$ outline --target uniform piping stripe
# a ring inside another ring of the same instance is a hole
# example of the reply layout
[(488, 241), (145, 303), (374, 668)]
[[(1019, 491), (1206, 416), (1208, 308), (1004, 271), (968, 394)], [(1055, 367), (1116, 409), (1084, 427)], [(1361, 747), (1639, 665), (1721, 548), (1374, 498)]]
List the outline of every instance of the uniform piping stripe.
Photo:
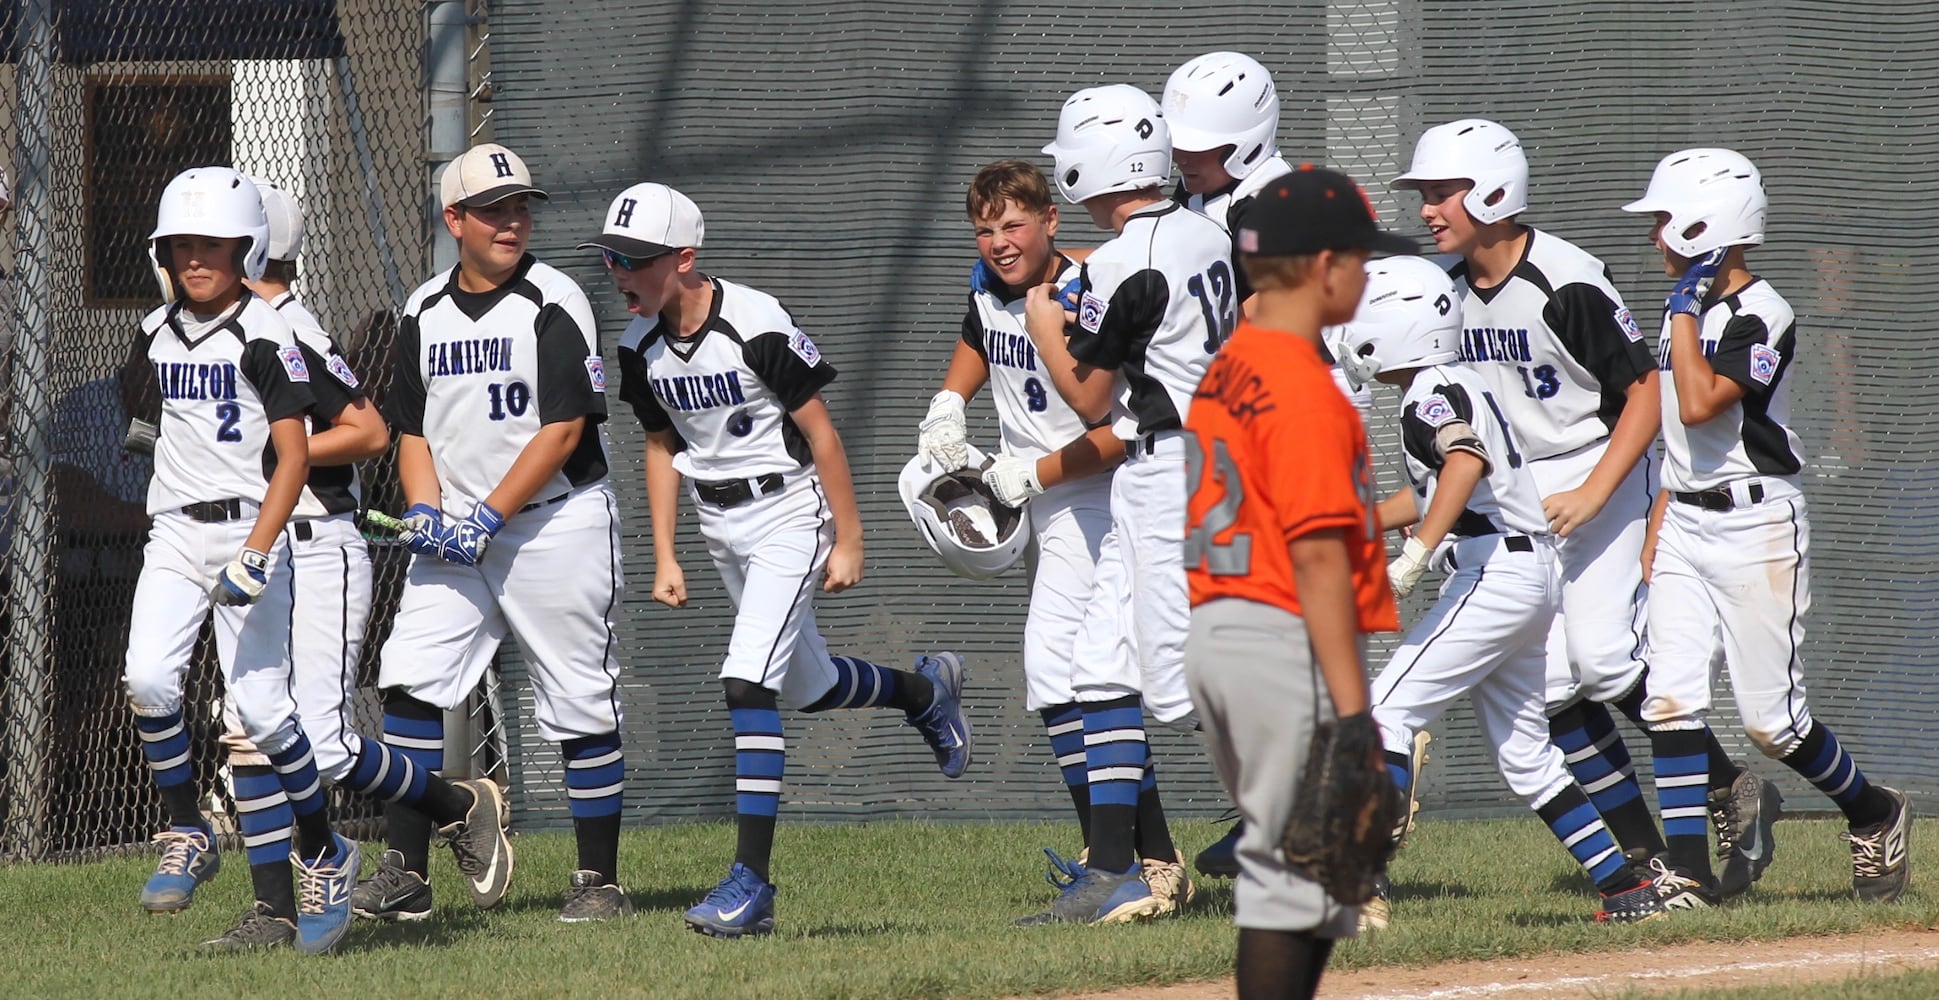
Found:
[[(786, 629), (786, 621), (800, 605), (805, 595), (809, 593), (815, 574), (814, 566), (823, 562), (821, 534), (818, 529), (815, 556), (811, 561), (810, 569), (803, 577), (795, 598), (790, 607), (790, 615), (782, 618), (782, 629)], [(774, 655), (781, 642), (781, 634), (777, 631), (767, 656), (760, 682), (764, 687), (774, 667)], [(817, 518), (827, 513), (827, 505), (819, 481), (810, 484), (817, 499)]]
[(1803, 565), (1800, 537), (1801, 533), (1800, 514), (1795, 500), (1786, 500), (1793, 532), (1793, 548), (1794, 562), (1791, 599), (1791, 615), (1787, 625), (1790, 657), (1787, 666), (1787, 691), (1786, 704), (1789, 711), (1792, 731), (1801, 739), (1804, 735), (1803, 721), (1800, 717), (1804, 699), (1801, 689), (1800, 660), (1797, 644), (1797, 633), (1800, 581)]
[[(1388, 695), (1398, 688), (1400, 682), (1405, 680), (1407, 675), (1425, 656), (1427, 650), (1453, 626), (1470, 598), (1478, 591), (1484, 577), (1486, 568), (1485, 564), (1476, 569), (1476, 577), (1469, 591), (1462, 595), (1454, 609), (1449, 614), (1438, 630), (1423, 644), (1413, 658), (1396, 678), (1395, 684), (1389, 688)], [(1377, 704), (1385, 704), (1384, 696)]]
[[(336, 577), (339, 584), (339, 654), (338, 685), (335, 691), (337, 723), (335, 738), (342, 752), (342, 758), (350, 763), (345, 765), (346, 771), (353, 766), (357, 748), (352, 743), (353, 720), (349, 717), (347, 692), (353, 688), (355, 665), (350, 654), (350, 555), (346, 546), (338, 546), (337, 551), (341, 565)], [(292, 555), (292, 576), (294, 577), (295, 561)]]
[(621, 716), (617, 685), (618, 670), (617, 659), (613, 652), (617, 639), (612, 622), (612, 613), (618, 602), (622, 572), (616, 548), (615, 540), (618, 534), (616, 508), (616, 500), (609, 491), (605, 498), (609, 529), (607, 533), (609, 553), (609, 599), (602, 619), (605, 623), (606, 639), (602, 659), (602, 668), (609, 680), (609, 703), (615, 730), (619, 728)]

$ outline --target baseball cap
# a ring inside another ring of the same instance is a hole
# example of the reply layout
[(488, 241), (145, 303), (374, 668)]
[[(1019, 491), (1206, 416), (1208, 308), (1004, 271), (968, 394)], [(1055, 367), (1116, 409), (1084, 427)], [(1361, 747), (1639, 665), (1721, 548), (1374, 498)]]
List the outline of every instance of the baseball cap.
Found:
[(598, 248), (632, 258), (650, 258), (684, 248), (701, 248), (704, 235), (702, 214), (693, 201), (680, 192), (662, 183), (648, 182), (630, 186), (613, 200), (605, 217), (606, 221), (600, 234), (580, 244), (579, 248)]
[(442, 203), (446, 207), (457, 205), (474, 208), (488, 206), (513, 195), (523, 193), (542, 200), (548, 199), (546, 193), (533, 185), (529, 170), (518, 155), (503, 145), (488, 143), (472, 147), (444, 167), (440, 182)]
[(1269, 182), (1244, 211), (1240, 219), (1235, 242), (1240, 253), (1267, 256), (1297, 256), (1328, 250), (1362, 249), (1389, 254), (1417, 254), (1419, 246), (1412, 239), (1378, 229), (1371, 204), (1362, 189), (1345, 174), (1303, 163), (1295, 172)]

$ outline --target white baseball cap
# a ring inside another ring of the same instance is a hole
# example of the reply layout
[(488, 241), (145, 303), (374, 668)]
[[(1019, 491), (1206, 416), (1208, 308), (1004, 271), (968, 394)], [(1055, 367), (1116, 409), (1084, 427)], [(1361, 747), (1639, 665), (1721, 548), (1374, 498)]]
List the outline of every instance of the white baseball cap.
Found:
[(306, 231), (303, 216), (293, 197), (262, 179), (251, 176), (260, 194), (269, 229), (268, 244), (268, 260), (293, 261), (299, 256)]
[(602, 233), (580, 244), (579, 248), (597, 248), (634, 258), (651, 258), (684, 248), (701, 248), (704, 235), (704, 224), (700, 211), (691, 199), (665, 184), (648, 182), (629, 187), (614, 199), (610, 206)]
[(546, 193), (533, 185), (530, 172), (520, 157), (505, 146), (493, 142), (472, 147), (444, 167), (440, 182), (443, 207), (458, 205), (474, 208), (489, 206), (510, 196), (523, 193), (542, 200), (548, 199)]

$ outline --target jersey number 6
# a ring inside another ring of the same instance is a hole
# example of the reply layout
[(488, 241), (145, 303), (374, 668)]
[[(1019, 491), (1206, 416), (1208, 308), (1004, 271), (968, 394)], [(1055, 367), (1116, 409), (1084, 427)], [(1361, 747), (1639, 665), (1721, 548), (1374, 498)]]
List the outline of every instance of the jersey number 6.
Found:
[[(1240, 506), (1243, 501), (1243, 486), (1238, 470), (1223, 441), (1214, 439), (1212, 479), (1224, 488), (1223, 495), (1205, 511), (1198, 526), (1190, 530), (1184, 540), (1184, 564), (1187, 569), (1203, 565), (1210, 574), (1217, 576), (1245, 575), (1250, 572), (1250, 534), (1236, 534), (1226, 543), (1216, 543), (1213, 539), (1236, 523)], [(1187, 449), (1186, 485), (1194, 497), (1202, 487), (1201, 477), (1205, 472), (1205, 456), (1195, 435), (1187, 434), (1184, 438)]]

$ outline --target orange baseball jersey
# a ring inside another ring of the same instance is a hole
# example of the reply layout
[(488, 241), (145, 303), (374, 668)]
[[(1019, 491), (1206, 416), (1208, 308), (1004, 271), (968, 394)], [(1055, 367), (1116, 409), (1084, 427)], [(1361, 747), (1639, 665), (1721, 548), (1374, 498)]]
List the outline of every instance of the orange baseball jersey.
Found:
[(1193, 606), (1221, 597), (1237, 597), (1274, 605), (1301, 615), (1288, 544), (1302, 535), (1330, 528), (1344, 528), (1361, 632), (1398, 630), (1398, 619), (1374, 509), (1372, 467), (1364, 430), (1357, 411), (1340, 391), (1316, 349), (1302, 338), (1242, 322), (1212, 361), (1196, 391), (1188, 414), (1188, 501), (1185, 561)]

